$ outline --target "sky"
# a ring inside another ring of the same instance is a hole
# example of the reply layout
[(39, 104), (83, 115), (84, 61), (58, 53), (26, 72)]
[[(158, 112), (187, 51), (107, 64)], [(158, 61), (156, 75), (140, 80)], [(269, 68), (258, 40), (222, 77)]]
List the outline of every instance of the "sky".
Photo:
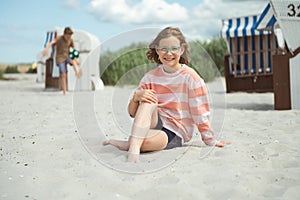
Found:
[(203, 41), (218, 37), (222, 26), (222, 19), (257, 14), (261, 13), (269, 0), (164, 0), (42, 0), (28, 0), (24, 1), (16, 0), (0, 0), (0, 63), (30, 63), (35, 62), (37, 53), (43, 50), (47, 31), (54, 30), (57, 26), (62, 28), (69, 26), (73, 29), (86, 31), (94, 35), (103, 43), (119, 35), (136, 29), (147, 28), (156, 28), (161, 29), (168, 26), (179, 27), (187, 38), (196, 39)]

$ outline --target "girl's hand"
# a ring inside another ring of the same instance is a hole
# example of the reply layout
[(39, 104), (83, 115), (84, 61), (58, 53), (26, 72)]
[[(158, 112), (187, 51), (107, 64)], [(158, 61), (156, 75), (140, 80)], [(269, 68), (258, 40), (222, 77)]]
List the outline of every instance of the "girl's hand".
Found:
[(214, 146), (221, 148), (225, 146), (226, 145), (233, 144), (231, 142), (227, 142), (221, 141), (223, 142), (219, 142)]
[(133, 98), (134, 101), (136, 102), (141, 101), (139, 102), (144, 102), (152, 104), (153, 102), (154, 104), (158, 103), (158, 100), (155, 94), (156, 92), (153, 90), (141, 90), (143, 91), (136, 92)]

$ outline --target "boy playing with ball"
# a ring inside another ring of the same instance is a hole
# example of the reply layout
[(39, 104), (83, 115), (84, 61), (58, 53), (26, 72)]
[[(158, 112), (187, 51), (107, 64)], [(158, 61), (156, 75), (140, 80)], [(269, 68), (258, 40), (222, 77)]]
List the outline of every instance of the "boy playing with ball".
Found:
[(43, 56), (47, 55), (48, 50), (54, 43), (56, 46), (56, 64), (59, 68), (60, 73), (61, 77), (61, 82), (63, 93), (64, 94), (66, 94), (67, 70), (67, 64), (71, 64), (73, 67), (76, 74), (79, 79), (82, 75), (82, 71), (80, 67), (79, 69), (79, 60), (77, 59), (71, 59), (69, 56), (69, 52), (70, 48), (75, 48), (73, 39), (71, 38), (73, 33), (73, 32), (70, 27), (66, 27), (64, 30), (64, 34), (63, 35), (58, 37), (52, 41), (48, 43), (46, 47), (43, 52)]

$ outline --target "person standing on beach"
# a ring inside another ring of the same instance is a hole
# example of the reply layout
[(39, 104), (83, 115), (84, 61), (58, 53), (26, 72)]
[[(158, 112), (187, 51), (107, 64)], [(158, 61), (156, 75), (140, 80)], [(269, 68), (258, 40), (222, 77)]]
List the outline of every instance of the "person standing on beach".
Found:
[(43, 51), (43, 56), (47, 55), (48, 50), (51, 46), (55, 44), (56, 46), (56, 64), (59, 68), (61, 79), (61, 84), (63, 92), (63, 94), (66, 94), (67, 78), (67, 64), (71, 64), (73, 67), (76, 74), (77, 78), (80, 78), (82, 74), (82, 70), (79, 66), (79, 60), (77, 59), (73, 59), (69, 58), (69, 51), (72, 46), (73, 50), (75, 48), (73, 39), (72, 38), (73, 31), (70, 27), (66, 27), (62, 36), (60, 36), (55, 39), (47, 44), (45, 49)]
[(197, 127), (205, 144), (210, 146), (223, 147), (231, 142), (221, 142), (216, 140), (209, 121), (210, 108), (209, 106), (207, 89), (204, 81), (193, 69), (188, 66), (188, 58), (189, 52), (186, 40), (181, 31), (177, 28), (167, 27), (160, 32), (150, 45), (146, 55), (148, 59), (157, 63), (157, 67), (146, 73), (142, 79), (138, 88), (135, 92), (128, 105), (128, 111), (130, 116), (134, 118), (131, 134), (128, 141), (116, 140), (108, 140), (103, 142), (103, 145), (112, 145), (122, 150), (128, 151), (127, 161), (132, 162), (139, 162), (139, 158), (140, 152), (144, 152), (162, 150), (181, 146), (183, 143), (191, 140), (195, 127)]

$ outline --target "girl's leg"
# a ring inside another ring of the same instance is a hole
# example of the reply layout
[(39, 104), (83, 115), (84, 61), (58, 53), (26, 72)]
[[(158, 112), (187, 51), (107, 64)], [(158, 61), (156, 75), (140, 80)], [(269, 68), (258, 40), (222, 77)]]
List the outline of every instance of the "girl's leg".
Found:
[(168, 139), (167, 135), (161, 130), (156, 130), (152, 129), (157, 125), (158, 120), (157, 105), (155, 104), (142, 103), (139, 107), (134, 121), (132, 129), (132, 133), (128, 141), (116, 140), (110, 140), (103, 142), (103, 145), (107, 145), (109, 144), (114, 146), (121, 150), (128, 151), (128, 162), (139, 162), (139, 156), (140, 152), (153, 151), (160, 150), (164, 149), (167, 145)]
[[(156, 130), (150, 129), (152, 130), (149, 130), (147, 138), (144, 140), (140, 150), (142, 151), (140, 152), (147, 152), (152, 151), (163, 150), (167, 145), (168, 141), (168, 137), (165, 132), (164, 132), (160, 130)], [(151, 138), (150, 135), (153, 135)]]
[(119, 150), (128, 151), (129, 147), (129, 141), (121, 140), (117, 140), (111, 139), (106, 141), (105, 142), (104, 140), (103, 145), (112, 145), (118, 148)]
[[(160, 144), (159, 138), (161, 138), (161, 134), (165, 134), (160, 130), (156, 130), (150, 129), (155, 127), (158, 121), (157, 104), (141, 103), (137, 111), (132, 128), (131, 137), (129, 141), (128, 158), (128, 162), (139, 162), (139, 155), (141, 151), (148, 151), (161, 150), (162, 148)], [(168, 143), (166, 142), (165, 146)], [(165, 142), (165, 140), (162, 141)]]
[[(150, 129), (148, 132), (147, 137), (143, 142), (140, 150), (141, 152), (145, 152), (152, 151), (161, 150), (165, 148), (167, 144), (168, 140), (168, 138), (166, 134), (163, 131), (159, 130)], [(129, 149), (131, 137), (131, 135), (128, 141), (124, 140), (118, 140), (112, 139), (105, 141), (102, 143), (104, 146), (108, 145), (112, 145), (119, 149), (119, 150), (128, 151)], [(152, 137), (149, 135), (153, 135)]]

